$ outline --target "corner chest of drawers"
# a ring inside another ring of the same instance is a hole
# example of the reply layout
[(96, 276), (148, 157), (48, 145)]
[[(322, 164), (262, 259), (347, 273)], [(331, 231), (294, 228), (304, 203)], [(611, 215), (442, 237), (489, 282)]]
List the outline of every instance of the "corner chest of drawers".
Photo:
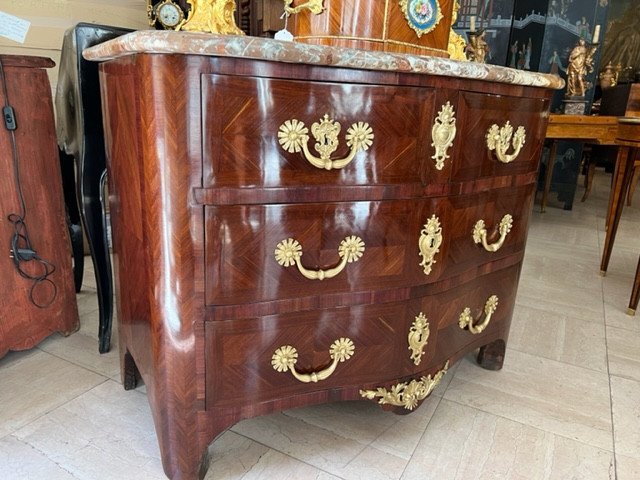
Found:
[(556, 77), (433, 59), (281, 43), (273, 41), (161, 32), (136, 32), (88, 51), (87, 57), (102, 60), (101, 73), (117, 281), (120, 348), (124, 386), (131, 389), (140, 375), (146, 383), (166, 473), (170, 478), (196, 478), (209, 442), (240, 419), (298, 406), (338, 400), (370, 399), (386, 409), (409, 412), (423, 402), (453, 363), (478, 347), (481, 366), (500, 369), (516, 294), (552, 88), (562, 86)]

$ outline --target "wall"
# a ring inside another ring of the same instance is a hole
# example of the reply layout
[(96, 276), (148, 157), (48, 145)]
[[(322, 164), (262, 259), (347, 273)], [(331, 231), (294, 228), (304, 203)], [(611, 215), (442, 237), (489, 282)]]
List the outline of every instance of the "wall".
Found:
[[(51, 58), (58, 64), (64, 31), (79, 22), (86, 22), (126, 27), (136, 29), (149, 29), (146, 14), (146, 0), (0, 0), (0, 11), (14, 15), (30, 21), (31, 25), (24, 44), (17, 43), (0, 36), (0, 53), (7, 54), (42, 56)], [(57, 67), (48, 71), (54, 92), (57, 81)]]

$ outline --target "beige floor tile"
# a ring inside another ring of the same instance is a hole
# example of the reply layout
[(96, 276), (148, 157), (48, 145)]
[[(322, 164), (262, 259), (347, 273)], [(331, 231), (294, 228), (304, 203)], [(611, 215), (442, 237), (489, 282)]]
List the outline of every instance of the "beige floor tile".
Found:
[(81, 317), (86, 314), (98, 310), (97, 294), (95, 290), (82, 289), (81, 292), (77, 293), (76, 296), (80, 318)]
[(286, 410), (283, 414), (319, 428), (332, 432), (339, 436), (354, 440), (363, 444), (369, 444), (385, 431), (396, 423), (399, 417), (384, 411), (374, 402), (364, 401), (351, 401), (347, 402), (338, 402)]
[(444, 398), (575, 440), (606, 450), (612, 451), (612, 440), (608, 375), (601, 373), (508, 349), (503, 369), (497, 372), (484, 370), (472, 364), (468, 356), (463, 360), (445, 394)]
[(599, 256), (598, 249), (594, 248), (560, 245), (539, 242), (529, 246), (526, 253), (522, 273), (524, 279), (542, 282), (548, 285), (554, 286), (561, 290), (574, 289), (598, 294), (601, 299), (602, 278), (599, 274)]
[(631, 316), (626, 313), (630, 298), (633, 282), (633, 277), (616, 273), (610, 273), (603, 279), (603, 288), (605, 319), (607, 326), (640, 332), (640, 315)]
[[(625, 248), (618, 244), (617, 238), (616, 240), (611, 255), (606, 275), (603, 281), (610, 284), (609, 279), (614, 278), (624, 278), (625, 282), (634, 278), (640, 251), (640, 244), (637, 244), (640, 237), (636, 237), (635, 241), (637, 245), (631, 248)], [(603, 246), (598, 259), (598, 268), (600, 265)], [(604, 236), (602, 240), (604, 246)], [(629, 285), (629, 294), (631, 289)]]
[[(345, 478), (359, 478), (354, 476), (356, 468), (366, 468), (368, 478), (399, 478), (406, 460), (373, 447), (366, 446), (374, 439), (382, 433), (378, 425), (371, 420), (367, 426), (358, 421), (358, 425), (353, 425), (338, 432), (333, 431), (285, 414), (273, 414), (266, 416), (255, 418), (241, 422), (232, 427), (232, 431), (254, 440), (273, 449), (330, 473)], [(363, 413), (369, 412), (375, 418), (379, 418), (377, 413), (373, 413), (369, 406), (364, 406)], [(349, 438), (356, 431), (361, 432), (359, 438)], [(387, 477), (387, 470), (396, 476)], [(297, 412), (298, 417), (303, 417), (304, 413)]]
[(150, 411), (146, 396), (136, 392), (125, 392), (121, 386), (111, 381), (107, 381), (15, 432), (16, 437), (40, 451), (56, 463), (61, 465), (76, 478), (90, 480), (120, 480), (125, 479), (156, 480), (165, 478), (162, 469), (157, 441)]
[(565, 288), (551, 285), (541, 281), (531, 281), (523, 277), (518, 288), (516, 300), (519, 305), (556, 312), (559, 314), (595, 323), (602, 324), (603, 320), (603, 312), (602, 293), (588, 292), (577, 288)]
[(35, 349), (28, 352), (15, 354), (11, 353), (0, 361), (0, 437), (6, 435), (87, 391), (106, 380), (104, 377), (42, 351)]
[(604, 324), (571, 317), (551, 311), (516, 304), (509, 334), (509, 348), (534, 355), (602, 372), (607, 372), (607, 354)]
[[(265, 445), (280, 452), (332, 473), (336, 470), (329, 469), (341, 469), (363, 451), (368, 442), (361, 443), (354, 439), (345, 437), (331, 431), (285, 415), (278, 413), (242, 421), (231, 428), (232, 431)], [(377, 427), (372, 426), (372, 431), (378, 431)], [(375, 436), (371, 432), (370, 437)]]
[[(619, 224), (614, 243), (614, 248), (612, 254), (612, 261), (617, 249), (626, 249), (634, 251), (638, 251), (638, 239), (640, 236), (640, 210), (636, 208), (632, 209), (625, 207), (623, 211), (621, 220)], [(600, 225), (599, 232), (600, 244), (604, 245), (606, 233), (604, 219)]]
[(633, 380), (640, 381), (640, 335), (632, 334), (627, 330), (607, 326), (606, 330), (607, 334), (607, 340), (609, 367), (609, 374), (618, 376)]
[(73, 475), (65, 470), (64, 467), (59, 465), (34, 448), (10, 435), (0, 439), (0, 478), (9, 480), (13, 479), (18, 480), (42, 479), (53, 480), (78, 480)]
[(98, 343), (95, 337), (87, 335), (81, 331), (67, 337), (59, 335), (53, 335), (37, 346), (42, 350), (80, 366), (109, 378), (118, 377), (120, 371), (117, 345), (108, 352), (104, 354), (100, 354), (98, 350)]
[(228, 430), (210, 448), (211, 461), (204, 480), (265, 480), (282, 479), (339, 480), (339, 478), (290, 457)]
[(414, 411), (407, 415), (399, 417), (399, 421), (385, 431), (372, 442), (371, 446), (379, 450), (407, 460), (411, 458), (441, 399), (435, 396), (431, 396), (419, 407)]
[(573, 221), (568, 222), (567, 218), (555, 219), (551, 221), (539, 221), (531, 224), (529, 235), (529, 246), (536, 245), (540, 242), (568, 246), (582, 246), (596, 248), (599, 246), (599, 237), (596, 222), (594, 216), (589, 216), (587, 225), (579, 224)]
[(407, 461), (396, 456), (385, 452), (373, 447), (366, 447), (359, 455), (345, 466), (337, 471), (340, 477), (346, 480), (398, 480), (406, 467)]
[(566, 480), (608, 479), (613, 477), (613, 453), (522, 424), (443, 399), (432, 418), (430, 423), (403, 475), (401, 480), (483, 480), (516, 479), (545, 480), (549, 479)]
[(615, 376), (611, 376), (611, 389), (612, 411), (614, 430), (615, 453), (638, 459), (640, 459), (640, 382)]
[(640, 459), (628, 457), (620, 454), (616, 454), (616, 480), (636, 480), (640, 479)]

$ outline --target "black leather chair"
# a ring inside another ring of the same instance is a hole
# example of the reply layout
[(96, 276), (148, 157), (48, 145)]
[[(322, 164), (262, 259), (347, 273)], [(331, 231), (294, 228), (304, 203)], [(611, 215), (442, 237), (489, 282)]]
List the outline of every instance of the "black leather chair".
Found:
[[(110, 346), (113, 311), (113, 291), (111, 265), (107, 240), (103, 192), (106, 179), (106, 166), (98, 67), (98, 63), (86, 61), (82, 56), (82, 50), (132, 31), (128, 29), (84, 23), (80, 23), (65, 32), (61, 55), (58, 84), (56, 93), (57, 135), (64, 162), (66, 155), (75, 159), (76, 188), (80, 207), (80, 214), (88, 242), (95, 270), (99, 311), (99, 353), (109, 352)], [(69, 171), (68, 164), (63, 169)]]

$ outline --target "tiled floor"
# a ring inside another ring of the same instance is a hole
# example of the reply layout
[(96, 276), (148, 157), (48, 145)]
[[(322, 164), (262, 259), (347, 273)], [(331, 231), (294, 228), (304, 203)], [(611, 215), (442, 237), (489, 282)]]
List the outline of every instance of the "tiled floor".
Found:
[[(640, 478), (640, 318), (624, 315), (640, 248), (640, 208), (626, 208), (607, 278), (598, 276), (609, 177), (599, 172), (594, 194), (585, 204), (577, 202), (572, 212), (551, 209), (545, 214), (534, 213), (504, 368), (497, 373), (479, 368), (471, 354), (452, 368), (438, 391), (410, 416), (386, 414), (370, 402), (350, 402), (297, 409), (244, 421), (234, 426), (211, 446), (212, 464), (206, 479), (404, 479), (484, 479), (635, 480)], [(85, 288), (78, 298), (82, 321), (82, 330), (68, 338), (54, 336), (29, 352), (10, 353), (0, 361), (0, 479), (152, 480), (164, 478), (144, 387), (126, 393), (120, 385), (117, 353), (97, 355), (97, 308), (91, 271), (87, 272)]]

